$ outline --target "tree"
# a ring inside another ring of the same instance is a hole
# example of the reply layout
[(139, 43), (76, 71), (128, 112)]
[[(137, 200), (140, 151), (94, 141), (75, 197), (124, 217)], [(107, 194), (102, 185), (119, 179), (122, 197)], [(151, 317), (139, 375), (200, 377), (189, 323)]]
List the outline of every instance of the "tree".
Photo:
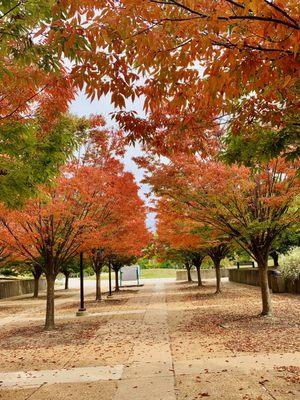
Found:
[(172, 208), (171, 202), (166, 198), (160, 198), (157, 203), (156, 209), (157, 215), (157, 238), (159, 254), (164, 259), (174, 259), (185, 267), (187, 274), (188, 282), (192, 282), (191, 269), (194, 265), (197, 269), (198, 285), (201, 286), (201, 275), (200, 268), (202, 261), (205, 256), (203, 249), (201, 246), (201, 239), (198, 234), (192, 232), (191, 222), (186, 220), (177, 212), (175, 207)]
[(43, 270), (39, 264), (33, 264), (32, 269), (31, 271), (34, 277), (34, 291), (33, 296), (34, 298), (38, 298), (39, 292), (39, 284), (40, 278), (43, 272)]
[(216, 294), (222, 293), (221, 292), (221, 274), (220, 270), (221, 266), (221, 261), (229, 254), (230, 250), (230, 248), (227, 243), (220, 243), (219, 245), (212, 247), (208, 248), (207, 251), (208, 254), (211, 258), (214, 264), (215, 269), (216, 273)]
[[(194, 1), (151, 1), (128, 0), (92, 3), (88, 0), (80, 3), (80, 7), (64, 2), (56, 5), (52, 24), (45, 25), (44, 34), (48, 35), (48, 40), (55, 49), (59, 42), (65, 57), (75, 59), (74, 49), (79, 47), (72, 73), (75, 84), (81, 88), (85, 87), (86, 93), (92, 98), (111, 92), (112, 103), (117, 107), (125, 107), (125, 99), (143, 96), (146, 109), (153, 113), (177, 116), (178, 136), (188, 123), (198, 124), (198, 129), (194, 131), (194, 137), (205, 141), (205, 131), (227, 118), (233, 132), (239, 133), (241, 129), (251, 131), (254, 122), (266, 126), (270, 124), (277, 128), (283, 128), (289, 124), (297, 106), (298, 89), (297, 85), (299, 62), (299, 21), (296, 0), (290, 0), (284, 3), (265, 0), (250, 0), (242, 1), (219, 0), (210, 3), (204, 0)], [(78, 15), (89, 15), (89, 24), (81, 25)], [(151, 140), (151, 134), (144, 131), (146, 138)], [(80, 46), (84, 38), (88, 44)], [(182, 118), (182, 112), (187, 113), (187, 118)], [(62, 15), (61, 21), (54, 15)], [(160, 139), (164, 141), (162, 133)]]
[(279, 261), (278, 263), (279, 255), (281, 254), (285, 254), (287, 253), (294, 247), (300, 246), (300, 235), (299, 231), (297, 231), (287, 230), (277, 237), (272, 246), (269, 254), (272, 258), (274, 263), (274, 267), (277, 268), (279, 267)]
[(54, 21), (53, 10), (56, 2), (52, 0), (30, 1), (1, 1), (0, 10), (0, 34), (1, 38), (0, 51), (0, 139), (1, 143), (0, 172), (1, 176), (0, 191), (0, 200), (13, 207), (18, 206), (31, 197), (37, 195), (37, 188), (55, 178), (60, 168), (74, 149), (76, 142), (76, 129), (71, 118), (66, 115), (70, 101), (74, 98), (75, 90), (70, 73), (64, 68), (57, 45), (55, 48), (39, 31), (43, 23), (47, 25)]
[(100, 221), (106, 224), (107, 212), (107, 202), (110, 197), (112, 188), (111, 176), (107, 176), (104, 171), (96, 167), (70, 165), (58, 179), (55, 186), (47, 190), (47, 198), (29, 201), (22, 211), (2, 209), (1, 221), (5, 234), (0, 240), (16, 255), (40, 264), (46, 276), (47, 282), (47, 304), (45, 329), (54, 329), (54, 287), (55, 279), (61, 268), (79, 253), (84, 247), (87, 235), (92, 233), (96, 226), (100, 226)]
[(201, 266), (204, 259), (206, 255), (204, 252), (200, 252), (200, 251), (192, 254), (192, 262), (196, 269), (197, 273), (197, 278), (198, 286), (203, 286), (203, 284), (201, 276)]
[(38, 298), (39, 294), (39, 286), (40, 278), (43, 272), (43, 271), (39, 264), (35, 262), (25, 261), (21, 259), (16, 258), (5, 246), (1, 246), (0, 250), (1, 256), (0, 263), (1, 261), (0, 271), (5, 275), (16, 275), (14, 276), (32, 274), (34, 280), (34, 284), (33, 297), (34, 299)]
[(92, 265), (92, 267), (95, 273), (96, 277), (96, 295), (95, 300), (97, 301), (101, 301), (102, 297), (101, 292), (101, 275), (102, 269), (106, 261), (107, 257), (105, 257), (105, 252), (104, 248), (98, 248), (96, 249), (92, 249), (90, 252), (90, 258)]
[(295, 225), (299, 216), (299, 208), (296, 203), (299, 192), (299, 182), (296, 171), (297, 165), (289, 164), (281, 159), (276, 159), (269, 163), (258, 166), (252, 170), (246, 167), (228, 166), (219, 162), (204, 160), (196, 156), (185, 155), (175, 157), (168, 163), (152, 165), (149, 168), (151, 174), (146, 181), (151, 184), (157, 194), (164, 195), (181, 206), (182, 213), (188, 218), (201, 224), (206, 223), (214, 229), (232, 238), (258, 262), (260, 276), (262, 299), (262, 315), (272, 315), (272, 307), (268, 282), (268, 258), (271, 247), (278, 236), (287, 229)]
[(98, 117), (91, 117), (96, 128), (92, 127), (89, 138), (85, 143), (85, 147), (82, 155), (82, 164), (102, 169), (110, 180), (111, 191), (106, 200), (105, 216), (106, 214), (105, 224), (100, 218), (96, 223), (92, 231), (88, 232), (85, 241), (84, 246), (92, 262), (92, 266), (96, 275), (96, 300), (101, 300), (101, 295), (100, 278), (103, 266), (106, 263), (111, 260), (117, 276), (120, 268), (127, 262), (141, 254), (141, 250), (147, 245), (150, 235), (145, 225), (146, 215), (146, 210), (143, 202), (139, 196), (138, 191), (139, 189), (135, 182), (132, 174), (125, 171), (123, 164), (117, 159), (125, 153), (125, 142), (121, 132), (110, 130), (103, 128), (103, 121)]
[(30, 1), (22, 1), (15, 0), (11, 1), (2, 1), (0, 9), (1, 44), (0, 51), (0, 67), (3, 72), (8, 74), (9, 70), (5, 64), (10, 60), (10, 66), (20, 65), (24, 67), (29, 64), (34, 64), (45, 70), (53, 69), (59, 66), (58, 57), (49, 46), (46, 41), (41, 39), (35, 40), (35, 35), (42, 22), (46, 23), (51, 21), (52, 12), (52, 8), (55, 4), (55, 0), (42, 0), (38, 2)]
[(61, 272), (64, 276), (65, 278), (65, 282), (64, 289), (67, 290), (69, 289), (69, 279), (72, 274), (79, 274), (80, 269), (79, 264), (78, 257), (74, 256), (74, 257), (69, 259), (66, 263), (63, 264), (61, 268)]
[(251, 136), (241, 129), (238, 133), (227, 131), (223, 141), (224, 147), (221, 154), (222, 159), (232, 164), (235, 163), (243, 164), (250, 167), (253, 167), (261, 162), (267, 162), (275, 157), (279, 154), (289, 161), (297, 161), (300, 155), (300, 146), (299, 139), (300, 135), (299, 122), (299, 116), (297, 115), (291, 117), (291, 121), (282, 130), (274, 130), (269, 127), (263, 128), (259, 125), (252, 125)]
[[(145, 109), (149, 111), (150, 122), (166, 116), (178, 129), (171, 129), (178, 137), (188, 129), (197, 144), (205, 146), (212, 130), (226, 122), (234, 133), (244, 133), (251, 138), (253, 126), (255, 131), (257, 126), (274, 126), (279, 133), (290, 137), (286, 145), (295, 145), (295, 135), (290, 135), (289, 126), (293, 132), (297, 125), (293, 119), (297, 112), (299, 53), (299, 22), (297, 0), (282, 2), (267, 0), (249, 0), (243, 1), (219, 0), (209, 3), (205, 0), (191, 1), (165, 1), (113, 0), (109, 2), (73, 1), (43, 1), (38, 4), (14, 0), (14, 2), (6, 1), (1, 5), (0, 27), (1, 31), (0, 63), (3, 79), (17, 81), (18, 74), (24, 70), (41, 92), (40, 75), (47, 74), (64, 81), (66, 70), (74, 88), (84, 90), (91, 99), (110, 93), (112, 102), (117, 108), (124, 108), (126, 99), (144, 98)], [(152, 131), (143, 129), (147, 121), (137, 121), (138, 130), (133, 130), (133, 138), (144, 136), (146, 140), (153, 140)], [(164, 132), (158, 130), (157, 146), (164, 142)], [(129, 115), (119, 115), (120, 122), (124, 121)]]
[(120, 269), (124, 266), (131, 264), (142, 255), (143, 249), (145, 249), (151, 239), (151, 235), (146, 226), (146, 210), (143, 202), (138, 195), (138, 188), (134, 181), (133, 174), (126, 173), (123, 187), (127, 189), (127, 196), (125, 191), (123, 192), (124, 196), (122, 204), (122, 212), (119, 225), (115, 225), (107, 237), (107, 242), (105, 248), (109, 256), (109, 260), (115, 272), (116, 291), (119, 291), (118, 277)]
[[(182, 259), (184, 265), (187, 270), (188, 277), (188, 281), (192, 281), (190, 270), (193, 265), (196, 267), (197, 273), (198, 286), (202, 286), (201, 273), (200, 269), (202, 262), (206, 256), (210, 256), (214, 264), (216, 275), (216, 294), (221, 293), (221, 283), (220, 264), (222, 259), (229, 254), (231, 247), (231, 240), (227, 235), (221, 234), (217, 229), (212, 229), (206, 225), (197, 221), (189, 219), (182, 207), (181, 203), (176, 201), (176, 199), (165, 196), (159, 199), (157, 208), (158, 220), (157, 230), (158, 238), (166, 252), (166, 256), (173, 252)], [(160, 194), (160, 188), (156, 193)], [(158, 189), (155, 186), (154, 191)]]
[(29, 123), (11, 122), (0, 126), (0, 131), (1, 141), (0, 148), (1, 154), (0, 159), (1, 173), (0, 190), (0, 200), (11, 207), (21, 207), (27, 199), (36, 196), (41, 187), (45, 182), (49, 183), (59, 172), (59, 168), (69, 159), (79, 142), (81, 131), (81, 121), (73, 117), (66, 115), (61, 115), (53, 125), (50, 130), (44, 130), (43, 125), (36, 122)]

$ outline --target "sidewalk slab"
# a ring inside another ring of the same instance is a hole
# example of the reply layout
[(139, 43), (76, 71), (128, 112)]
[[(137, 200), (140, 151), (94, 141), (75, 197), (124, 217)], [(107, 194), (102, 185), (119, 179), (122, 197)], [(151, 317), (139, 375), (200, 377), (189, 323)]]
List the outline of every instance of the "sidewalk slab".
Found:
[(128, 379), (120, 381), (118, 388), (113, 400), (176, 400), (174, 389), (174, 380), (173, 376), (156, 376), (143, 378), (141, 375), (133, 379)]
[(186, 375), (206, 373), (214, 373), (237, 370), (240, 372), (247, 373), (253, 370), (261, 370), (271, 368), (275, 366), (291, 366), (300, 367), (300, 353), (288, 353), (284, 354), (268, 354), (246, 355), (241, 355), (234, 357), (201, 358), (201, 359), (174, 362), (175, 375)]
[(44, 384), (46, 385), (66, 383), (92, 382), (102, 380), (106, 381), (109, 380), (116, 380), (121, 378), (123, 370), (123, 365), (117, 365), (113, 366), (88, 367), (68, 369), (52, 370), (29, 371), (27, 372), (22, 371), (16, 372), (0, 373), (0, 388), (12, 388), (14, 389), (19, 388), (38, 387)]

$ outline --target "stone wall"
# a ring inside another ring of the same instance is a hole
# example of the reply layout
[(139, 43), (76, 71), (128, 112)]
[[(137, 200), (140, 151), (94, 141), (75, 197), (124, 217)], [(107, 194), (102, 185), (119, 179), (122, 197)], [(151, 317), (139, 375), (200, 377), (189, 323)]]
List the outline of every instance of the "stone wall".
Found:
[[(201, 277), (203, 280), (208, 279), (215, 279), (215, 269), (204, 269), (202, 270), (201, 271)], [(180, 270), (176, 271), (176, 280), (182, 280), (186, 281), (187, 279), (187, 271), (185, 270)], [(229, 270), (224, 268), (221, 268), (221, 277), (228, 277), (229, 275)], [(192, 269), (191, 274), (193, 281), (197, 281), (197, 271)]]
[[(282, 276), (278, 275), (274, 275), (272, 269), (269, 269), (269, 285), (274, 293), (282, 293), (286, 292), (291, 293), (300, 293), (300, 279), (298, 279), (293, 282), (289, 280), (284, 280)], [(256, 267), (255, 269), (251, 268), (245, 268), (241, 269), (229, 269), (229, 281), (251, 285), (256, 286), (260, 286), (259, 275), (259, 271)]]
[[(0, 299), (31, 293), (33, 293), (34, 287), (34, 280), (25, 279), (23, 280), (8, 280), (4, 279), (6, 280), (0, 280)], [(44, 279), (40, 279), (39, 282), (39, 286), (40, 290), (45, 290), (46, 288), (46, 280)]]

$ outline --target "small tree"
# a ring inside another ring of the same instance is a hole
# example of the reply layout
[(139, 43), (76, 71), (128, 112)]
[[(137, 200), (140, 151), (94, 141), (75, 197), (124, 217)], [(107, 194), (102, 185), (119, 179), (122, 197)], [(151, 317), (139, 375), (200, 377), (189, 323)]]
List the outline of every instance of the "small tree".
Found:
[(274, 263), (274, 267), (277, 268), (279, 267), (279, 255), (282, 254), (286, 254), (294, 247), (300, 246), (300, 232), (298, 231), (294, 231), (288, 230), (286, 231), (281, 233), (279, 237), (273, 243), (269, 254), (272, 258)]
[(61, 268), (61, 272), (64, 276), (65, 278), (65, 282), (64, 289), (67, 290), (69, 289), (69, 279), (72, 274), (76, 275), (79, 273), (80, 267), (79, 269), (79, 264), (78, 257), (72, 257), (74, 258), (70, 258), (67, 262), (63, 264)]
[(230, 251), (230, 246), (226, 243), (219, 243), (221, 244), (215, 246), (207, 248), (207, 253), (213, 261), (216, 274), (216, 294), (222, 293), (221, 292), (221, 270), (220, 272), (221, 265), (221, 261), (228, 255)]
[(192, 255), (191, 260), (196, 269), (197, 273), (197, 282), (199, 287), (202, 286), (203, 286), (201, 275), (201, 266), (203, 261), (206, 256), (206, 254), (202, 251), (203, 252), (199, 251), (198, 252), (194, 252)]
[(100, 248), (98, 249), (92, 249), (90, 252), (90, 258), (93, 270), (94, 270), (96, 277), (96, 295), (95, 300), (97, 301), (101, 301), (102, 297), (101, 292), (101, 277), (102, 269), (107, 259), (104, 248)]
[(39, 286), (40, 278), (43, 272), (43, 270), (40, 264), (34, 263), (32, 266), (31, 272), (32, 272), (34, 279), (34, 287), (33, 298), (38, 298), (39, 292)]

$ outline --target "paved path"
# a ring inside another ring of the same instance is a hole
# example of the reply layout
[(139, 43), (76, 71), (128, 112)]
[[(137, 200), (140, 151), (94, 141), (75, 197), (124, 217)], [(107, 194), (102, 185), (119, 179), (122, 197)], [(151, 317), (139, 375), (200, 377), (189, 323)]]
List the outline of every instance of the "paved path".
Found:
[(144, 315), (143, 325), (126, 369), (125, 369), (117, 391), (113, 400), (138, 400), (142, 399), (147, 400), (175, 400), (174, 374), (167, 320), (167, 310), (165, 300), (164, 283), (158, 283), (155, 287), (152, 297)]

